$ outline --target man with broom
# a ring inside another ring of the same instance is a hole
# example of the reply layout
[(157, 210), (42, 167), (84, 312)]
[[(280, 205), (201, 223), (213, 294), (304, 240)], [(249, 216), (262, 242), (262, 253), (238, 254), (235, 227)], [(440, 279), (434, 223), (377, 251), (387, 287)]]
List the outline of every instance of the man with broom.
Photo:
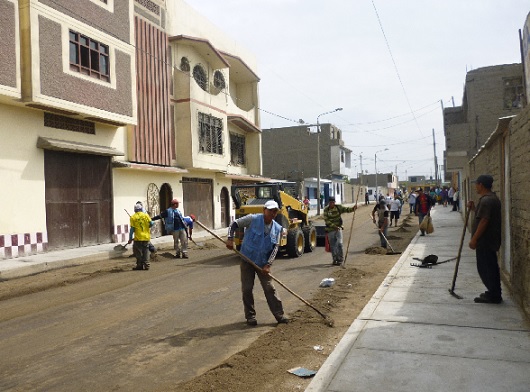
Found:
[(278, 202), (269, 199), (265, 204), (262, 214), (249, 214), (234, 221), (230, 227), (228, 238), (226, 244), (227, 249), (233, 249), (233, 239), (235, 232), (238, 228), (246, 228), (242, 246), (241, 253), (252, 261), (262, 272), (258, 272), (254, 266), (242, 260), (240, 265), (243, 303), (246, 321), (249, 326), (257, 326), (253, 292), (255, 275), (258, 276), (271, 312), (279, 323), (287, 324), (289, 319), (285, 317), (282, 303), (277, 293), (271, 277), (269, 276), (272, 264), (276, 256), (283, 228), (280, 224), (274, 221), (279, 209)]
[(332, 255), (332, 265), (342, 265), (344, 259), (343, 250), (343, 237), (342, 232), (343, 228), (342, 226), (343, 222), (341, 216), (342, 213), (350, 213), (356, 210), (357, 206), (349, 207), (345, 207), (341, 205), (337, 205), (334, 197), (329, 197), (329, 203), (325, 208), (323, 213), (326, 227), (325, 228), (326, 234), (328, 238)]

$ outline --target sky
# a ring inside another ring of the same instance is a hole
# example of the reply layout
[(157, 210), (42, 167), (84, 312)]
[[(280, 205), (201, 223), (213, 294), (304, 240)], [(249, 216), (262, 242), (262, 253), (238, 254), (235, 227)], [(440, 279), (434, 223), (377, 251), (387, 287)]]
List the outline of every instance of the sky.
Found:
[[(435, 149), (438, 165), (443, 165), (444, 137), (442, 107), (461, 106), (466, 73), (471, 70), (494, 65), (520, 63), (519, 32), (523, 27), (530, 9), (529, 0), (329, 0), (325, 1), (307, 0), (186, 0), (187, 3), (256, 57), (260, 96), (261, 124), (262, 129), (297, 125), (301, 121), (308, 124), (331, 123), (340, 128), (345, 146), (352, 151), (352, 168), (354, 173), (363, 172), (370, 174), (395, 172), (401, 180), (409, 176), (435, 176)], [(337, 108), (343, 110), (327, 114)]]

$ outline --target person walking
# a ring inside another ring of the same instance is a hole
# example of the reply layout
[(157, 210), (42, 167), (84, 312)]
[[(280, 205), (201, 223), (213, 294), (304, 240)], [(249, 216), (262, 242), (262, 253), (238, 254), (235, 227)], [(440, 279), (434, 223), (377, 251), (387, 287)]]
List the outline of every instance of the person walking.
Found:
[(365, 192), (365, 205), (368, 205), (369, 203), (369, 193), (367, 192)]
[(502, 302), (500, 273), (497, 257), (497, 252), (500, 248), (501, 242), (501, 203), (496, 194), (492, 191), (493, 177), (489, 175), (480, 175), (475, 182), (475, 190), (480, 197), (476, 208), (473, 201), (468, 201), (468, 206), (471, 211), (475, 211), (475, 217), (472, 226), (472, 237), (468, 246), (476, 251), (477, 269), (480, 277), (487, 290), (474, 299), (474, 303), (489, 303), (498, 304)]
[(179, 202), (176, 198), (171, 201), (171, 206), (160, 214), (151, 219), (154, 221), (164, 218), (165, 231), (173, 236), (175, 253), (175, 258), (180, 258), (182, 252), (182, 258), (188, 259), (188, 240), (187, 227), (182, 214), (178, 208), (179, 206)]
[[(425, 216), (429, 215), (431, 207), (433, 206), (433, 199), (429, 195), (424, 193), (421, 187), (417, 189), (418, 196), (416, 198), (415, 209), (414, 211), (416, 216), (418, 216), (420, 226)], [(425, 230), (421, 229), (421, 236), (425, 236)]]
[(134, 241), (133, 246), (133, 253), (136, 259), (136, 266), (132, 270), (149, 270), (150, 266), (149, 258), (150, 258), (149, 244), (151, 239), (150, 232), (150, 227), (154, 224), (147, 213), (143, 212), (143, 205), (138, 203), (134, 207), (134, 213), (130, 218), (130, 228), (128, 245)]
[(457, 188), (455, 188), (455, 191), (453, 197), (453, 206), (452, 211), (458, 211), (460, 210), (459, 201), (459, 189)]
[(400, 216), (401, 202), (397, 195), (398, 194), (394, 194), (394, 198), (390, 201), (390, 220), (389, 227), (392, 227), (392, 223), (394, 220), (394, 227), (397, 227), (399, 218)]
[(413, 213), (415, 207), (416, 199), (417, 195), (415, 194), (417, 193), (411, 192), (409, 196), (408, 201), (410, 209), (410, 214)]
[(449, 204), (452, 206), (453, 206), (453, 199), (455, 191), (454, 186), (453, 188), (452, 184), (448, 191), (447, 195)]
[[(371, 214), (373, 222), (376, 223), (379, 230), (378, 235), (379, 233), (381, 247), (387, 248), (387, 240), (386, 242), (388, 224), (389, 220), (389, 212), (385, 202), (386, 201), (382, 200), (376, 204), (373, 209)], [(376, 222), (375, 213), (379, 214), (378, 215), (377, 224)]]
[(241, 249), (241, 253), (255, 263), (261, 269), (260, 273), (250, 264), (242, 260), (240, 265), (243, 303), (247, 326), (257, 326), (256, 314), (254, 303), (253, 289), (256, 274), (258, 276), (271, 312), (278, 323), (288, 323), (288, 319), (284, 314), (283, 305), (281, 301), (270, 276), (271, 267), (276, 256), (283, 229), (281, 225), (274, 220), (279, 210), (278, 202), (269, 199), (265, 204), (262, 214), (249, 214), (236, 220), (231, 224), (226, 245), (228, 249), (234, 249), (233, 240), (235, 232), (238, 228), (246, 228)]
[(342, 265), (344, 257), (343, 252), (343, 237), (342, 232), (343, 228), (342, 226), (343, 222), (341, 216), (342, 213), (350, 213), (356, 210), (357, 206), (349, 207), (345, 207), (341, 205), (337, 205), (334, 197), (329, 197), (329, 204), (324, 209), (325, 230), (328, 237), (329, 242), (332, 255), (332, 265)]

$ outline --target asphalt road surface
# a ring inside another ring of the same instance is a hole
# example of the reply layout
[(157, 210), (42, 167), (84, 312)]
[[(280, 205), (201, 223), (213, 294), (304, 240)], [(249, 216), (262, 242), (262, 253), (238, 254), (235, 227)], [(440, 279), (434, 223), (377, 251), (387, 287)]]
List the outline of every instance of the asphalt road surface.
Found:
[[(275, 320), (268, 309), (258, 280), (255, 288), (258, 328), (249, 328), (244, 321), (239, 282), (239, 258), (216, 240), (210, 240), (204, 249), (192, 249), (188, 260), (172, 259), (163, 250), (149, 271), (131, 271), (135, 259), (127, 258), (113, 261), (126, 267), (119, 273), (104, 273), (92, 278), (0, 301), (0, 390), (47, 390), (51, 391), (110, 390), (149, 390), (159, 385), (186, 381), (221, 363), (232, 355), (247, 347), (258, 337), (276, 326)], [(309, 298), (333, 269), (330, 254), (320, 247), (296, 259), (278, 257), (272, 269), (273, 275), (302, 297)], [(368, 218), (371, 207), (360, 206), (356, 214), (347, 264), (363, 263), (362, 258), (356, 256), (379, 241), (373, 224)], [(276, 284), (287, 314), (306, 305)], [(344, 214), (344, 246), (348, 241), (352, 214)], [(72, 272), (66, 269), (57, 272), (58, 276)]]

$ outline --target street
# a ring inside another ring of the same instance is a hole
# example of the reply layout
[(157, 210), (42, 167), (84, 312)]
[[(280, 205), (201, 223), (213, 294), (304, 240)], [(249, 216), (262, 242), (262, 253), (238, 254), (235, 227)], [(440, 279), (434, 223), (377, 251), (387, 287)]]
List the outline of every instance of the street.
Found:
[[(171, 259), (168, 250), (161, 250), (150, 271), (131, 271), (134, 259), (125, 257), (112, 262), (124, 268), (108, 267), (108, 273), (98, 273), (72, 284), (65, 282), (45, 290), (18, 296), (0, 301), (0, 390), (46, 390), (61, 391), (84, 390), (150, 390), (187, 381), (220, 364), (228, 358), (246, 348), (260, 336), (277, 327), (274, 319), (267, 306), (259, 283), (255, 288), (258, 328), (249, 328), (244, 322), (239, 283), (239, 258), (219, 241), (209, 240), (203, 249), (191, 248), (189, 260)], [(331, 266), (331, 256), (319, 246), (315, 251), (296, 259), (278, 257), (272, 269), (273, 275), (302, 297), (308, 300), (319, 290), (319, 283), (339, 268)], [(347, 268), (370, 268), (370, 262), (364, 254), (365, 249), (376, 244), (378, 239), (368, 214), (372, 207), (360, 206), (357, 212), (347, 262)], [(301, 301), (276, 285), (288, 315), (305, 306)], [(352, 214), (344, 214), (344, 248), (348, 242)], [(61, 280), (61, 275), (72, 273), (69, 268), (55, 272), (56, 279)], [(397, 256), (378, 256), (386, 262), (397, 260)], [(24, 279), (18, 284), (23, 291)], [(75, 274), (91, 273), (81, 270)]]

